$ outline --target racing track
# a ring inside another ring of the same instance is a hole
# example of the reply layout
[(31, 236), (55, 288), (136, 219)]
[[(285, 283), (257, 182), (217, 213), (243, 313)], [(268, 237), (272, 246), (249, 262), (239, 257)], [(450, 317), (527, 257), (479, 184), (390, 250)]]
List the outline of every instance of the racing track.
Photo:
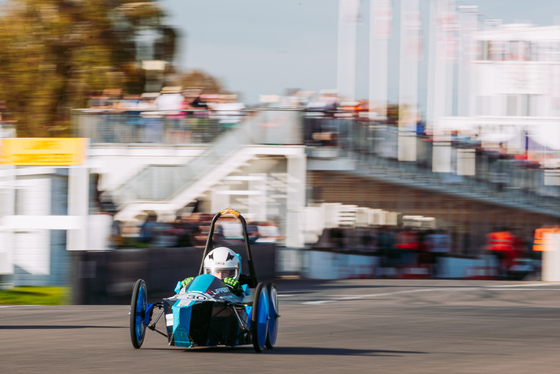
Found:
[(560, 366), (560, 283), (417, 280), (373, 280), (314, 281), (292, 280), (279, 281), (281, 323), (277, 348), (257, 355), (249, 345), (234, 349), (222, 348), (186, 350), (167, 346), (165, 338), (148, 330), (144, 346), (137, 351), (131, 347), (128, 326), (128, 306), (28, 306), (0, 307), (0, 365), (2, 373), (26, 373), (34, 371), (45, 373), (242, 373), (518, 373), (557, 373)]

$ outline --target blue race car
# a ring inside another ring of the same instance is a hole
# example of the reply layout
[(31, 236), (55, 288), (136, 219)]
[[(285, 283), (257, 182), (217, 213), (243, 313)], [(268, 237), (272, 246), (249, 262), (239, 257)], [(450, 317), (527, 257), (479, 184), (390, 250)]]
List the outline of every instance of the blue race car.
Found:
[[(159, 302), (148, 303), (146, 283), (141, 279), (137, 280), (133, 288), (130, 312), (130, 329), (132, 345), (137, 349), (142, 346), (147, 328), (167, 337), (169, 345), (190, 348), (196, 347), (227, 346), (233, 347), (246, 344), (252, 344), (256, 352), (262, 352), (265, 348), (272, 349), (276, 343), (279, 317), (278, 311), (277, 290), (275, 284), (258, 282), (254, 268), (245, 219), (235, 209), (224, 209), (215, 215), (211, 224), (199, 274), (184, 287), (176, 287), (176, 294)], [(226, 215), (238, 218), (242, 225), (246, 247), (249, 274), (239, 274), (240, 291), (235, 293), (220, 279), (211, 274), (203, 274), (204, 260), (212, 248), (212, 238), (216, 221), (222, 216)], [(163, 315), (167, 330), (163, 332), (155, 327)], [(160, 309), (159, 314), (152, 323), (154, 309)]]

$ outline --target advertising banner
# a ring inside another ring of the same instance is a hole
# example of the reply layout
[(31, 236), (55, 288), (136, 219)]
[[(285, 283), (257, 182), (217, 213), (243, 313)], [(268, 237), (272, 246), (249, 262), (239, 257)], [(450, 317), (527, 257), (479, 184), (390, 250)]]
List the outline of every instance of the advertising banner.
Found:
[(88, 139), (86, 138), (8, 138), (6, 139), (1, 139), (0, 156), (0, 164), (14, 165), (19, 166), (59, 166), (80, 165), (84, 162)]

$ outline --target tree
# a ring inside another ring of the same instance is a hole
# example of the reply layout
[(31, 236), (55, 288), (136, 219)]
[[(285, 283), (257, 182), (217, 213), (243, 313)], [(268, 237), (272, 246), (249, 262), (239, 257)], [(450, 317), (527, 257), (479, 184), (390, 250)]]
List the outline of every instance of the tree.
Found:
[(218, 79), (200, 70), (194, 69), (196, 70), (191, 71), (180, 76), (178, 84), (182, 86), (183, 89), (200, 89), (203, 93), (208, 94), (225, 94), (229, 93)]
[[(162, 27), (163, 11), (152, 1), (108, 0), (9, 0), (0, 17), (0, 101), (5, 101), (6, 110), (4, 119), (15, 120), (18, 136), (67, 136), (71, 134), (70, 123), (71, 109), (85, 107), (90, 93), (119, 87), (124, 93), (135, 94), (142, 92), (144, 84), (144, 71), (136, 59), (135, 33), (139, 28)], [(167, 30), (166, 57), (174, 54), (168, 50), (174, 48), (174, 34)]]

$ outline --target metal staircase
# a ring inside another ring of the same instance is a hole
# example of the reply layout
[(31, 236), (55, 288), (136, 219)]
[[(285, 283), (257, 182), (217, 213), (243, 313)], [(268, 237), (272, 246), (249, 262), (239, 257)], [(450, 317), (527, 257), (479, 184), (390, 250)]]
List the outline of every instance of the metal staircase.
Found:
[(176, 211), (198, 197), (218, 182), (252, 158), (254, 154), (247, 146), (253, 144), (258, 137), (263, 114), (259, 112), (255, 112), (235, 127), (225, 132), (201, 154), (185, 164), (177, 165), (150, 165), (112, 192), (113, 198), (120, 208), (116, 218), (125, 220), (132, 218), (144, 210), (165, 211)]

